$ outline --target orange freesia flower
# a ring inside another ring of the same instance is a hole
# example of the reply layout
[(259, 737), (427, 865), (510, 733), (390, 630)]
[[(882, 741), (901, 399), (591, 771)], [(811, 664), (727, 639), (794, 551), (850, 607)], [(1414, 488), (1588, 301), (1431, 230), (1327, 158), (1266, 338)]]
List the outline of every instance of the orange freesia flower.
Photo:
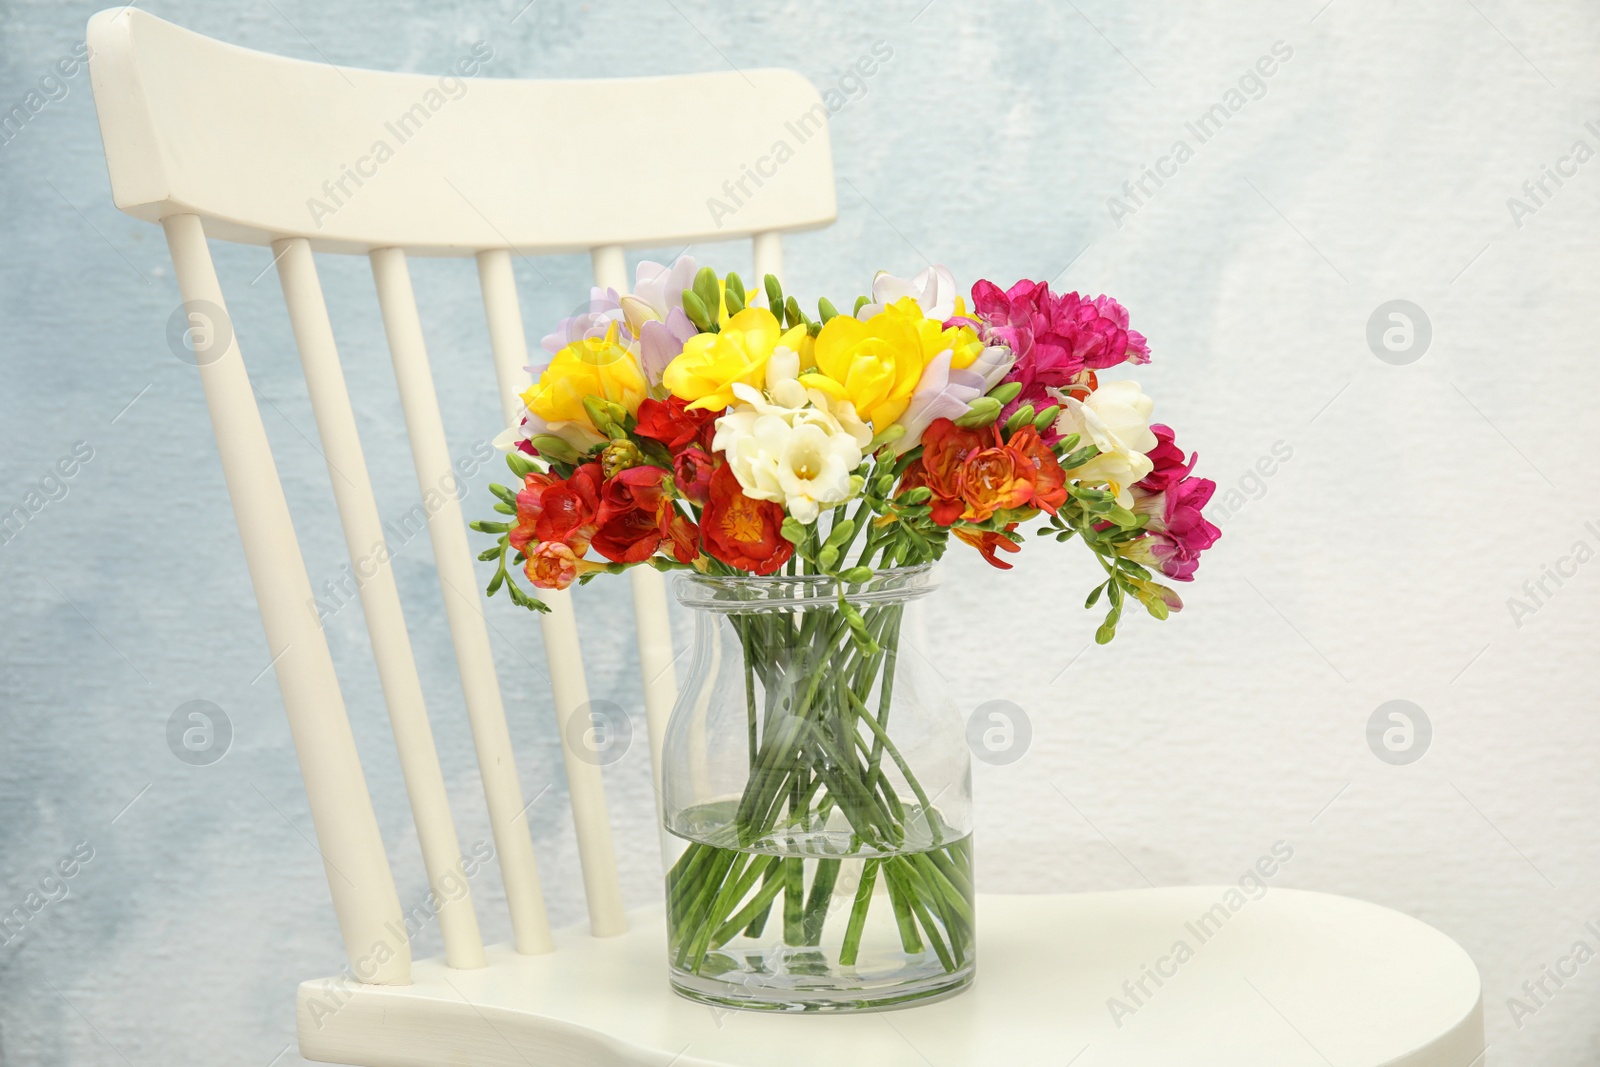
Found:
[(1067, 500), (1066, 477), (1051, 449), (1045, 445), (1039, 432), (1034, 426), (1028, 425), (1012, 436), (1007, 445), (1034, 467), (1032, 504), (1052, 514)]
[[(983, 558), (993, 566), (1000, 569), (1012, 569), (1012, 564), (998, 558), (995, 551), (1000, 550), (1012, 553), (1020, 552), (1020, 546), (998, 532), (992, 531), (975, 531), (958, 527), (954, 532), (959, 538), (978, 549)], [(1017, 524), (1013, 523), (1006, 525), (1006, 532), (1014, 531)]]

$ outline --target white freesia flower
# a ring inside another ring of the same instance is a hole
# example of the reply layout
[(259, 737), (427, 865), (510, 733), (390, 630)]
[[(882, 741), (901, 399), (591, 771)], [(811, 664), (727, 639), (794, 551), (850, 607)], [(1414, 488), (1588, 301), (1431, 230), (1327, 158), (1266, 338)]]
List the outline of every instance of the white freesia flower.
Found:
[(1069, 478), (1091, 484), (1104, 483), (1115, 492), (1120, 506), (1129, 507), (1135, 502), (1129, 488), (1153, 471), (1153, 463), (1146, 454), (1157, 446), (1158, 440), (1148, 425), (1154, 404), (1135, 381), (1102, 382), (1084, 401), (1056, 393), (1064, 408), (1054, 427), (1061, 435), (1078, 434), (1082, 444), (1094, 444), (1102, 453), (1085, 464), (1068, 472)]
[(864, 320), (881, 312), (885, 306), (905, 297), (914, 299), (926, 316), (942, 322), (954, 316), (958, 293), (953, 276), (947, 267), (939, 265), (929, 267), (910, 279), (903, 279), (881, 271), (875, 276), (872, 287), (872, 301), (861, 308), (856, 317)]
[(849, 402), (837, 401), (798, 382), (799, 355), (790, 349), (778, 348), (768, 363), (766, 393), (741, 383), (732, 388), (740, 403), (717, 420), (712, 449), (722, 452), (746, 496), (782, 503), (790, 515), (805, 524), (815, 520), (822, 508), (845, 501), (851, 494), (851, 476), (863, 461), (863, 450), (873, 436)]

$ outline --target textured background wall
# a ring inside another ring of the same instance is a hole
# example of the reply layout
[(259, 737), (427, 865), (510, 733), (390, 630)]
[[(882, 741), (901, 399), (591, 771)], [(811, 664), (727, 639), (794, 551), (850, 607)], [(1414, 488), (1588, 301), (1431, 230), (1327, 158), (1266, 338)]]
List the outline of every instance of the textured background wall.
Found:
[[(926, 638), (963, 711), (1000, 698), (1026, 709), (1035, 738), (1020, 762), (978, 769), (983, 884), (1008, 890), (1091, 889), (1230, 880), (1279, 839), (1296, 851), (1276, 883), (1363, 896), (1437, 924), (1472, 952), (1484, 978), (1493, 1063), (1581, 1067), (1600, 1053), (1600, 965), (1592, 964), (1519, 1027), (1506, 1002), (1600, 920), (1593, 636), (1600, 617), (1600, 569), (1576, 562), (1516, 619), (1507, 602), (1575, 549), (1600, 550), (1600, 435), (1595, 418), (1600, 162), (1567, 163), (1576, 140), (1600, 150), (1600, 12), (1588, 3), (1470, 0), (1178, 4), (901, 2), (825, 11), (812, 4), (590, 3), (514, 0), (205, 3), (154, 0), (155, 13), (213, 36), (271, 52), (360, 66), (438, 73), (479, 40), (494, 47), (488, 76), (580, 77), (787, 65), (851, 97), (833, 120), (840, 222), (788, 245), (791, 290), (853, 294), (879, 266), (904, 274), (943, 261), (963, 279), (1033, 276), (1122, 298), (1156, 355), (1137, 375), (1222, 489), (1224, 534), (1173, 622), (1132, 619), (1111, 648), (1089, 644), (1096, 619), (1079, 609), (1093, 566), (1076, 551), (1031, 551), (1004, 577), (956, 552)], [(163, 342), (177, 297), (160, 232), (112, 209), (86, 74), (77, 74), (1, 148), (0, 509), (21, 502), (74, 447), (93, 455), (0, 551), (0, 911), (20, 904), (76, 845), (93, 857), (0, 953), (0, 1060), (14, 1064), (291, 1063), (294, 983), (339, 968), (342, 959), (297, 772), (195, 375)], [(307, 400), (265, 249), (215, 249), (315, 584), (339, 576), (345, 557)], [(557, 919), (583, 914), (537, 627), (500, 600), (490, 609), (526, 794), (539, 793), (536, 840)], [(416, 496), (366, 263), (322, 263), (382, 509), (393, 517)], [(463, 263), (423, 263), (416, 273), (453, 448), (464, 457), (498, 422), (475, 276)], [(488, 835), (425, 537), (400, 545), (397, 565), (464, 845)], [(425, 892), (358, 607), (327, 625), (405, 902)], [(21, 101), (80, 40), (92, 3), (0, 2), (0, 107)], [(625, 582), (584, 589), (579, 610), (593, 695), (638, 708)], [(642, 747), (608, 771), (630, 902), (652, 900), (658, 877)], [(224, 707), (236, 733), (225, 760), (203, 768), (175, 760), (164, 736), (173, 709), (196, 698)], [(1401, 767), (1377, 759), (1365, 736), (1374, 709), (1395, 698), (1418, 704), (1433, 727), (1426, 756)], [(531, 329), (550, 322), (585, 292), (588, 260), (572, 256), (518, 269)], [(1368, 345), (1368, 319), (1395, 298), (1423, 308), (1432, 342), (1391, 366)], [(1279, 43), (1276, 70), (1204, 144), (1186, 129)], [(1106, 203), (1183, 138), (1192, 150), (1175, 175), (1114, 214)], [(508, 935), (492, 873), (474, 885), (489, 936)], [(590, 165), (631, 165), (599, 129), (581, 152)], [(864, 82), (840, 81), (881, 40), (894, 55)], [(748, 271), (747, 248), (696, 247), (694, 253)], [(1569, 171), (1563, 185), (1522, 191), (1547, 165)]]

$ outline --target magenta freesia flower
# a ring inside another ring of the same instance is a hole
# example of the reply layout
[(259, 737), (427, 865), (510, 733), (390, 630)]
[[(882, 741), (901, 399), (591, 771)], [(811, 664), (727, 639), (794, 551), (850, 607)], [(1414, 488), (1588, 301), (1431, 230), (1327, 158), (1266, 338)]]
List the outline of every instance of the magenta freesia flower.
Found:
[(1221, 530), (1203, 517), (1202, 510), (1215, 491), (1215, 483), (1208, 479), (1187, 477), (1164, 492), (1165, 509), (1158, 528), (1149, 535), (1148, 553), (1167, 577), (1182, 581), (1192, 581), (1202, 552), (1211, 547), (1220, 537)]
[(1197, 454), (1190, 456), (1186, 461), (1182, 450), (1175, 445), (1174, 434), (1171, 428), (1162, 424), (1152, 424), (1150, 428), (1157, 438), (1158, 445), (1146, 454), (1154, 465), (1151, 474), (1136, 484), (1137, 489), (1150, 493), (1161, 493), (1188, 476), (1192, 471), (1197, 459)]
[(1045, 401), (1048, 389), (1066, 389), (1081, 372), (1101, 370), (1126, 362), (1147, 363), (1150, 357), (1145, 337), (1128, 329), (1128, 311), (1109, 296), (1086, 298), (1075, 292), (1059, 295), (1050, 293), (1047, 283), (1023, 280), (1004, 291), (988, 280), (980, 280), (971, 289), (977, 322), (985, 340), (1010, 346), (1018, 359), (1007, 380), (1019, 382), (1023, 388), (1017, 403)]
[(1201, 555), (1220, 538), (1221, 530), (1203, 517), (1202, 510), (1215, 491), (1215, 482), (1190, 476), (1198, 457), (1197, 453), (1186, 456), (1175, 444), (1173, 431), (1165, 425), (1154, 424), (1150, 427), (1158, 442), (1155, 448), (1146, 453), (1154, 465), (1152, 472), (1133, 487), (1136, 502), (1131, 510), (1147, 516), (1147, 535), (1134, 542), (1130, 554), (1136, 559), (1159, 568), (1167, 577), (1182, 581), (1192, 581)]

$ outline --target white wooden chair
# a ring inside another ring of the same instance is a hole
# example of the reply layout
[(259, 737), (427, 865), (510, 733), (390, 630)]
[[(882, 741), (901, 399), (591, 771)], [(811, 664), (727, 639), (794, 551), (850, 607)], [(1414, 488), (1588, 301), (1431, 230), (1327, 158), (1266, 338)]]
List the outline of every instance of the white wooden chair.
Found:
[[(510, 257), (591, 250), (597, 285), (627, 288), (623, 248), (753, 238), (756, 274), (781, 273), (780, 232), (829, 224), (836, 211), (825, 107), (803, 77), (775, 69), (620, 81), (473, 80), (463, 95), (428, 76), (370, 72), (286, 59), (215, 42), (128, 7), (99, 13), (89, 24), (92, 81), (117, 207), (163, 226), (195, 335), (199, 370), (351, 966), (344, 974), (300, 987), (300, 1050), (311, 1059), (374, 1065), (515, 1064), (813, 1064), (831, 1057), (876, 1065), (1062, 1063), (1094, 1065), (1207, 1064), (1474, 1067), (1483, 1049), (1478, 974), (1463, 950), (1430, 927), (1370, 904), (1276, 889), (1232, 912), (1221, 889), (1194, 888), (1046, 897), (981, 897), (982, 978), (973, 991), (948, 1002), (880, 1015), (808, 1018), (711, 1011), (669, 993), (660, 908), (624, 914), (598, 766), (573, 751), (566, 722), (587, 700), (569, 597), (555, 594), (541, 624), (558, 713), (589, 916), (588, 928), (550, 933), (463, 518), (450, 496), (427, 519), (515, 936), (511, 946), (483, 947), (392, 572), (322, 291), (314, 252), (369, 256), (422, 491), (451, 477), (450, 461), (407, 264), (409, 255), (475, 257), (506, 420), (518, 416), (528, 354)], [(272, 248), (353, 562), (374, 573), (359, 589), (428, 877), (439, 899), (444, 959), (412, 963), (397, 893), (282, 490), (208, 248), (208, 237)], [(675, 690), (663, 584), (657, 571), (634, 569), (633, 592), (653, 767)], [(629, 147), (641, 165), (596, 168), (570, 149), (599, 141)], [(720, 228), (705, 205), (730, 180), (750, 193)], [(1185, 929), (1206, 914), (1228, 925), (1202, 945)], [(717, 115), (717, 136), (685, 136), (692, 114)], [(780, 137), (791, 141), (792, 158), (751, 171)], [(1173, 942), (1189, 938), (1195, 958), (1172, 963)], [(784, 122), (812, 131), (800, 145)]]

